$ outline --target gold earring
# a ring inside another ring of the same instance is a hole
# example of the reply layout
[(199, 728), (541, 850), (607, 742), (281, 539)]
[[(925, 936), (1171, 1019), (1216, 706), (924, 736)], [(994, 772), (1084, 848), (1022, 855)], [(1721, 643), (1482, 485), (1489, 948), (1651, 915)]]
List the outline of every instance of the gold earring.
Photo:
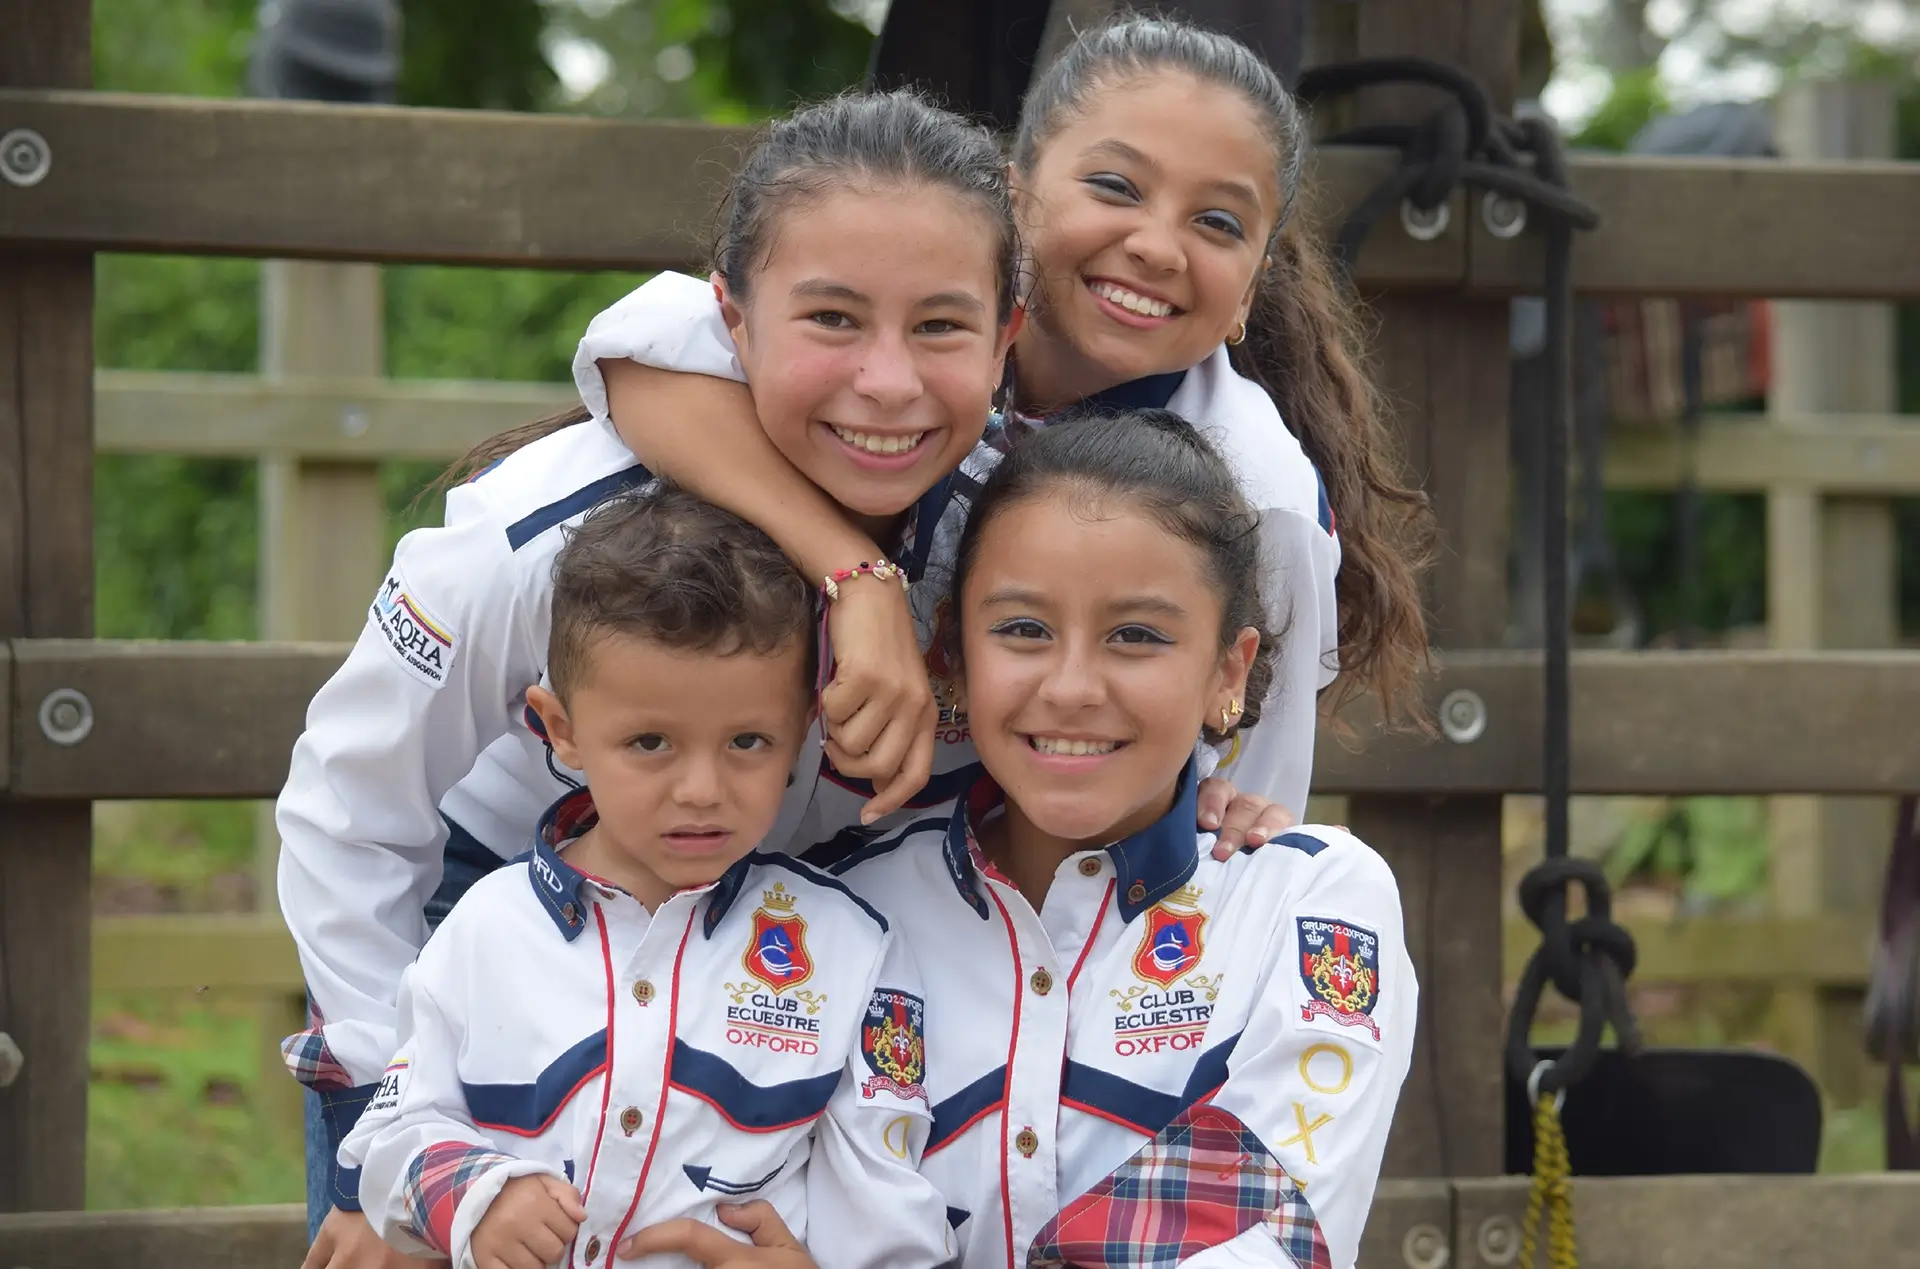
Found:
[(1230, 730), (1234, 720), (1238, 718), (1242, 712), (1242, 708), (1238, 700), (1231, 700), (1227, 706), (1223, 706), (1221, 710), (1221, 723), (1220, 730), (1223, 734)]
[(1247, 334), (1247, 326), (1245, 321), (1241, 321), (1238, 325), (1234, 334), (1228, 337), (1226, 342), (1230, 345), (1237, 346), (1243, 343)]

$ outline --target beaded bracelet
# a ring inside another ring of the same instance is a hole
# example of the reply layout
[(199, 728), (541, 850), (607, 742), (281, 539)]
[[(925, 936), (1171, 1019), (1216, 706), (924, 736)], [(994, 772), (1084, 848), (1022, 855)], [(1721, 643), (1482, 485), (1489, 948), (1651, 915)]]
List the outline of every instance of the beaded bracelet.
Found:
[(864, 574), (882, 581), (898, 578), (904, 590), (909, 585), (905, 570), (881, 556), (876, 562), (862, 562), (855, 567), (836, 570), (824, 580), (823, 590), (829, 602), (839, 599), (839, 584)]

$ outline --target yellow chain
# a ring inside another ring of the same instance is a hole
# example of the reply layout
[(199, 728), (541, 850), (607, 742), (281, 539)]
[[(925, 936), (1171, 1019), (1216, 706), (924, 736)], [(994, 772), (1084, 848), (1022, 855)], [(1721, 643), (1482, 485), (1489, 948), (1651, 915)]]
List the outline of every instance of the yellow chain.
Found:
[(1527, 1269), (1534, 1267), (1542, 1209), (1547, 1215), (1549, 1260), (1550, 1269), (1577, 1269), (1578, 1261), (1573, 1224), (1569, 1157), (1555, 1095), (1539, 1095), (1534, 1107), (1534, 1172), (1522, 1228), (1520, 1265)]

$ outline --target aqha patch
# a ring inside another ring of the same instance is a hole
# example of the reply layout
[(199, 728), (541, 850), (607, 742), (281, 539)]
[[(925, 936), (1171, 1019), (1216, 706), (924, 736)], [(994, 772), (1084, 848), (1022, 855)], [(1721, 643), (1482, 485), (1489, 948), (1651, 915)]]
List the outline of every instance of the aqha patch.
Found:
[(455, 635), (447, 625), (434, 619), (408, 590), (398, 574), (389, 574), (382, 584), (370, 609), (370, 616), (385, 638), (392, 653), (409, 674), (436, 690), (445, 685), (457, 652)]

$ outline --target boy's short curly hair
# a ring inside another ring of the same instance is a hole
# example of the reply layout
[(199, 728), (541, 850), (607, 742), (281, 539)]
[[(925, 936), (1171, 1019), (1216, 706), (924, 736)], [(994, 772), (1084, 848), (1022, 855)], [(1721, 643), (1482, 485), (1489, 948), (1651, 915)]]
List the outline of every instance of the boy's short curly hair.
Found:
[(555, 693), (563, 700), (588, 677), (591, 648), (600, 637), (614, 632), (672, 648), (729, 655), (778, 653), (797, 640), (811, 652), (814, 635), (814, 590), (763, 531), (663, 480), (637, 492), (616, 497), (595, 507), (568, 535), (555, 561), (548, 671)]

